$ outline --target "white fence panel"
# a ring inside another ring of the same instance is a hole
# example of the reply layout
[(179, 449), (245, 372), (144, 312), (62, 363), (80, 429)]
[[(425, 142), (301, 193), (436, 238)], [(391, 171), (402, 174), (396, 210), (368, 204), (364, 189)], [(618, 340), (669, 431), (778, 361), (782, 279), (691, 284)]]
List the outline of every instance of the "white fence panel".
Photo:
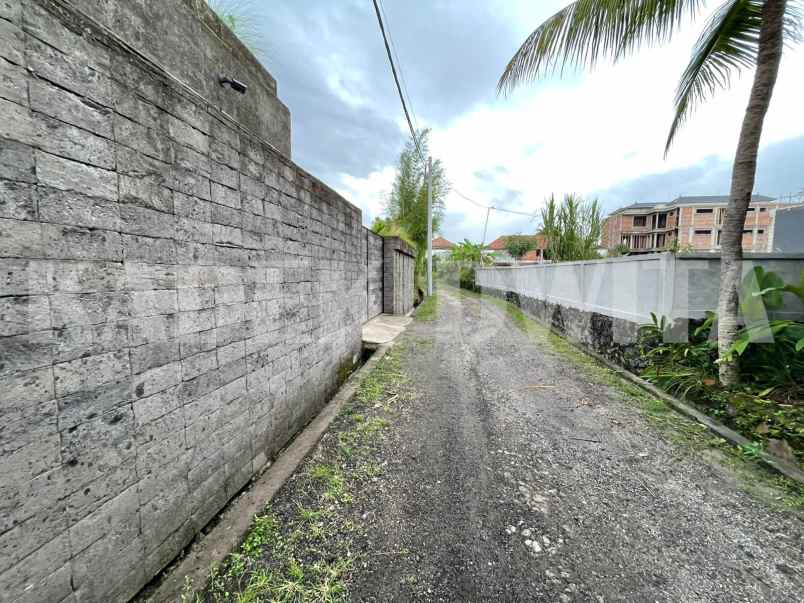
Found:
[[(678, 255), (664, 253), (589, 261), (507, 267), (479, 268), (476, 279), (478, 285), (503, 291), (510, 291), (536, 299), (589, 312), (593, 312), (638, 323), (649, 322), (651, 312), (671, 318), (704, 318), (706, 311), (716, 310), (719, 284), (719, 257), (707, 255)], [(769, 254), (754, 254), (745, 259), (743, 269), (744, 275), (758, 265), (781, 276), (786, 283), (798, 283), (804, 268), (804, 256)], [(804, 306), (794, 296), (787, 294), (784, 308), (772, 313), (772, 317), (800, 319), (804, 316)]]

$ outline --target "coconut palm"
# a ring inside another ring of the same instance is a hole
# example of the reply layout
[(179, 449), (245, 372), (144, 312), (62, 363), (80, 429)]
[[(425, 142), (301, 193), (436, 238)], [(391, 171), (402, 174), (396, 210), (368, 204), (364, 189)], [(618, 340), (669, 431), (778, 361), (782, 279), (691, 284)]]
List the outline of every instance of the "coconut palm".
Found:
[[(675, 99), (675, 114), (666, 143), (665, 152), (669, 149), (678, 130), (696, 106), (720, 88), (728, 87), (733, 73), (744, 68), (755, 68), (754, 78), (734, 160), (729, 201), (721, 235), (721, 274), (718, 310), (718, 344), (721, 361), (719, 369), (722, 384), (732, 386), (738, 381), (737, 361), (727, 361), (727, 352), (735, 341), (738, 328), (738, 290), (742, 269), (742, 231), (754, 184), (758, 148), (762, 129), (776, 80), (785, 41), (799, 41), (798, 28), (801, 22), (801, 0), (727, 0), (711, 17), (694, 48), (690, 62), (682, 76)], [(700, 15), (704, 0), (577, 0), (542, 23), (525, 41), (508, 64), (498, 84), (498, 91), (504, 93), (526, 82), (568, 66), (593, 68), (601, 59), (616, 61), (642, 47), (667, 42), (688, 19)]]

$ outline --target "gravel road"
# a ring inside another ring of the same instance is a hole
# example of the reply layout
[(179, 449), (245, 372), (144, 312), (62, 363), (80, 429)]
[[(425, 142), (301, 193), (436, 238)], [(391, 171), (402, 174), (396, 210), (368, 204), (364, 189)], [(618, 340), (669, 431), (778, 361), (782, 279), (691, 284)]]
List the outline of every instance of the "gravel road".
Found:
[(350, 578), (349, 594), (354, 601), (804, 601), (804, 533), (801, 516), (746, 492), (744, 482), (715, 455), (697, 454), (653, 427), (637, 404), (627, 401), (617, 388), (594, 379), (586, 368), (552, 347), (548, 338), (525, 334), (505, 311), (491, 301), (441, 289), (437, 319), (431, 322), (415, 321), (403, 337), (403, 368), (412, 378), (417, 395), (391, 425), (380, 449), (386, 470), (360, 503), (365, 530), (359, 548), (370, 553)]

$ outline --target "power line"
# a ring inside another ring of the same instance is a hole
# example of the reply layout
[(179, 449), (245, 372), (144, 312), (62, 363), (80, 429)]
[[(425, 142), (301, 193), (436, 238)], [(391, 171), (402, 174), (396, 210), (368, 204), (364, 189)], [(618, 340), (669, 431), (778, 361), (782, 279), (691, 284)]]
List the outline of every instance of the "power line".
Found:
[(414, 107), (412, 103), (404, 72), (397, 47), (395, 43), (390, 21), (384, 8), (382, 0), (377, 0), (387, 29), (387, 33), (391, 48), (396, 61), (397, 70), (398, 69), (404, 95), (407, 100), (415, 130), (419, 132), (418, 121)]
[(493, 206), (487, 206), (467, 196), (457, 189), (453, 188), (451, 190), (464, 199), (483, 209), (503, 212), (535, 218), (536, 217), (535, 212), (530, 213)]
[[(410, 114), (412, 111), (412, 103), (410, 113), (408, 107), (394, 60), (395, 48), (393, 54), (389, 43), (390, 31), (387, 34), (378, 0), (372, 0), (379, 26), (383, 39), (390, 66), (397, 90), (400, 101), (402, 105), (406, 120), (418, 154), (423, 163), (425, 161), (413, 123)], [(461, 197), (479, 207), (488, 211), (497, 211), (534, 218), (536, 213), (529, 213), (492, 206), (488, 206), (472, 199), (455, 188), (450, 189)], [(401, 73), (401, 64), (398, 72)], [(397, 62), (399, 62), (398, 54), (397, 56)]]
[(419, 145), (418, 138), (415, 131), (402, 90), (389, 43), (377, 0), (372, 0), (379, 26), (384, 42), (385, 47), (391, 69), (398, 93), (410, 131), (418, 152), (422, 161), (425, 161)]

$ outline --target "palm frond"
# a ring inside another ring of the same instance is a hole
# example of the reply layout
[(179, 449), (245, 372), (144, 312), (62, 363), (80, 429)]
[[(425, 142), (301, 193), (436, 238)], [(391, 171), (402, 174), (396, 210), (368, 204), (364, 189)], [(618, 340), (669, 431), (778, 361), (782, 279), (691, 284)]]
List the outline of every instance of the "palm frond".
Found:
[(687, 15), (694, 17), (704, 0), (577, 0), (545, 21), (525, 41), (509, 62), (498, 83), (498, 93), (507, 93), (522, 83), (552, 72), (561, 71), (567, 66), (592, 68), (602, 59), (617, 60), (644, 45), (653, 45), (667, 41), (676, 31)]
[[(708, 22), (693, 51), (692, 57), (683, 75), (676, 94), (675, 104), (676, 110), (666, 143), (665, 154), (669, 151), (676, 134), (696, 106), (719, 89), (728, 87), (733, 74), (743, 69), (756, 67), (760, 31), (762, 26), (762, 11), (764, 2), (760, 0), (729, 0), (716, 11)], [(797, 43), (801, 41), (801, 1), (795, 0), (787, 3), (785, 23), (785, 38), (788, 43)]]
[(665, 154), (668, 152), (677, 132), (696, 105), (720, 88), (725, 88), (729, 86), (733, 72), (756, 66), (758, 41), (762, 22), (762, 0), (730, 0), (717, 10), (708, 23), (695, 46), (691, 60), (682, 77), (675, 99), (676, 111), (666, 143)]

